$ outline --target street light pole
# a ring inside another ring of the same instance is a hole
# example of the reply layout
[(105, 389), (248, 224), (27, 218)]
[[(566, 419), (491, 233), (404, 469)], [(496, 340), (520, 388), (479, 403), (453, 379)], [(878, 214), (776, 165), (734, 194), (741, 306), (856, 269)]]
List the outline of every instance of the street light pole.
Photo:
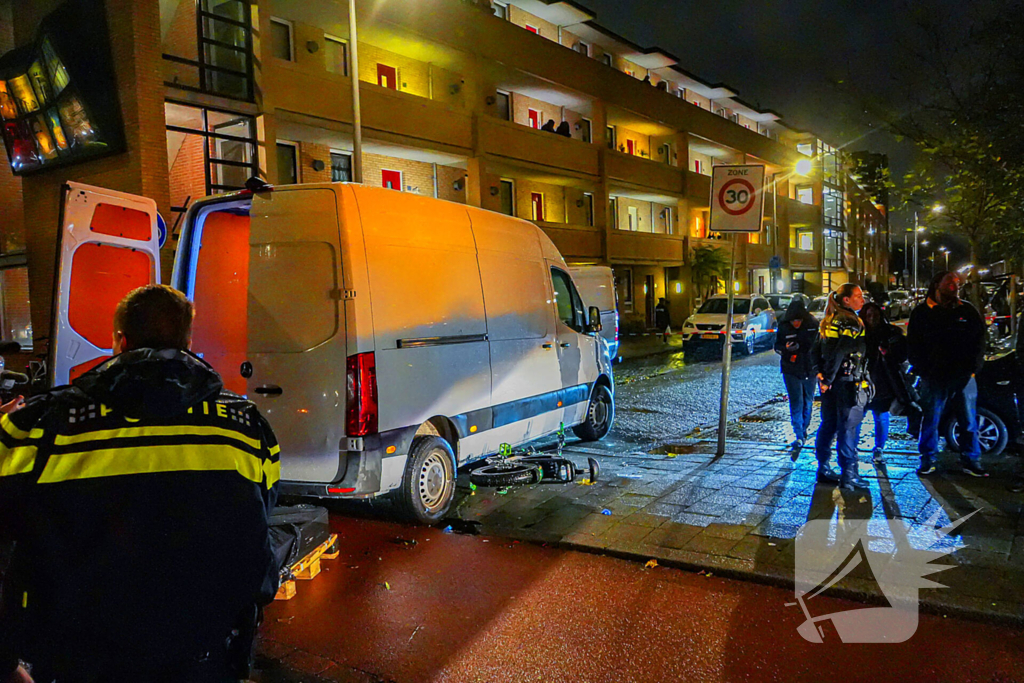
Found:
[(918, 283), (918, 260), (919, 256), (918, 247), (918, 232), (919, 228), (918, 223), (918, 214), (915, 210), (915, 215), (914, 234), (915, 238), (914, 245), (914, 264), (913, 275), (914, 289), (917, 290), (919, 286)]
[(909, 258), (908, 237), (909, 233), (905, 230), (904, 235), (904, 267), (902, 275), (903, 285), (905, 287), (907, 283), (907, 279), (910, 275), (909, 264)]
[(350, 76), (352, 87), (353, 111), (353, 149), (352, 180), (360, 184), (363, 180), (363, 166), (360, 92), (356, 6), (356, 0), (349, 0), (350, 47)]

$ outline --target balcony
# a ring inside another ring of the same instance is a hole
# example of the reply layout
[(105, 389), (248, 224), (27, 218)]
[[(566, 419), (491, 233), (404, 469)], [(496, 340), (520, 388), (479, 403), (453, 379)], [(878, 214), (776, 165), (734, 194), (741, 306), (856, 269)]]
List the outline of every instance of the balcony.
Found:
[(654, 189), (675, 196), (682, 195), (684, 191), (682, 169), (667, 164), (620, 152), (607, 150), (605, 160), (606, 171), (609, 179), (649, 189)]
[(685, 241), (683, 236), (646, 233), (618, 230), (611, 230), (609, 241), (609, 258), (616, 262), (653, 262), (677, 265), (681, 265), (685, 259)]
[(602, 231), (595, 227), (538, 221), (533, 221), (545, 232), (565, 258), (572, 259), (601, 260), (603, 256), (602, 249)]
[(711, 177), (691, 171), (687, 171), (685, 178), (685, 195), (691, 204), (691, 208), (710, 206), (711, 184)]
[(820, 258), (818, 250), (811, 251), (796, 249), (790, 249), (789, 254), (789, 264), (792, 269), (801, 270), (816, 270), (820, 269)]
[[(421, 140), (428, 144), (458, 148), (468, 153), (472, 145), (472, 117), (464, 111), (418, 96), (396, 91), (366, 82), (360, 82), (360, 89), (363, 125), (366, 130), (407, 139)], [(351, 125), (352, 120), (351, 82), (350, 78), (322, 70), (316, 70), (280, 60), (273, 60), (264, 66), (264, 84), (269, 95), (267, 99), (277, 113), (287, 112), (308, 120), (333, 121)]]
[(478, 139), (482, 153), (551, 168), (563, 172), (567, 171), (596, 177), (599, 172), (598, 160), (599, 148), (595, 145), (526, 127), (522, 125), (482, 115), (478, 120)]
[(817, 226), (821, 225), (822, 220), (820, 207), (814, 205), (806, 204), (797, 200), (786, 198), (784, 199), (780, 197), (779, 207), (786, 212), (785, 214), (788, 218), (789, 225), (802, 227), (807, 226)]

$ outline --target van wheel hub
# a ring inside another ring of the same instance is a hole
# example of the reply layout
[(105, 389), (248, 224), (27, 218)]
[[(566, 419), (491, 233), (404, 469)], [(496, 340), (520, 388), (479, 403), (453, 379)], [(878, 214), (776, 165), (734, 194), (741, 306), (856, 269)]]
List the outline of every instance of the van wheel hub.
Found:
[(447, 474), (448, 467), (445, 461), (445, 455), (434, 451), (425, 459), (419, 475), (418, 489), (421, 502), (427, 509), (434, 509), (445, 500), (450, 478)]

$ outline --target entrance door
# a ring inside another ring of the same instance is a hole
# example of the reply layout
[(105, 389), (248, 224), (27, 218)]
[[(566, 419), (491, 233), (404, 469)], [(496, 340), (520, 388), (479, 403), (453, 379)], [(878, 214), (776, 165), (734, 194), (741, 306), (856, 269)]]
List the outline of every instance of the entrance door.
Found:
[(544, 199), (542, 193), (531, 193), (532, 215), (532, 220), (537, 221), (545, 221), (544, 212)]
[(54, 339), (49, 352), (50, 380), (53, 386), (65, 384), (111, 357), (113, 315), (117, 304), (132, 289), (160, 281), (159, 241), (156, 203), (150, 199), (68, 181), (62, 197), (62, 223), (59, 235), (58, 287), (55, 296), (51, 335)]
[(540, 129), (542, 125), (541, 120), (542, 114), (538, 111), (533, 109), (529, 109), (528, 112), (529, 127), (536, 129)]
[(626, 139), (626, 150), (628, 154), (633, 155), (635, 154), (635, 142), (630, 139)]
[(655, 277), (652, 275), (646, 275), (645, 280), (646, 318), (646, 323), (648, 330), (656, 327), (656, 312)]
[(382, 170), (382, 186), (388, 189), (392, 189), (401, 191), (402, 187), (402, 174), (400, 171), (388, 170)]
[(282, 478), (293, 481), (334, 482), (339, 474), (339, 456), (345, 436), (346, 356), (345, 326), (340, 303), (341, 276), (339, 230), (335, 193), (328, 189), (295, 189), (255, 195), (250, 212), (247, 357), (253, 368), (247, 382), (248, 396), (273, 425), (282, 449)]
[(383, 64), (378, 64), (377, 69), (378, 85), (394, 90), (397, 90), (397, 69)]

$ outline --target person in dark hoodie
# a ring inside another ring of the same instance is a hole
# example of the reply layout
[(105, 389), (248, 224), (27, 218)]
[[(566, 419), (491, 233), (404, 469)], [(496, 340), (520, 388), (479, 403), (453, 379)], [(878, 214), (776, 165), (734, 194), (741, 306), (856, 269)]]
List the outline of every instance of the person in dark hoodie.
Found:
[(933, 473), (939, 446), (939, 425), (947, 401), (958, 399), (959, 419), (970, 435), (960, 459), (963, 470), (973, 476), (983, 477), (988, 475), (980, 464), (980, 447), (977, 434), (977, 385), (975, 377), (984, 364), (986, 330), (984, 320), (973, 306), (959, 298), (960, 278), (955, 272), (942, 271), (936, 274), (929, 286), (926, 301), (915, 308), (908, 323), (908, 340), (909, 360), (919, 378), (923, 413), (919, 443), (921, 463), (918, 473), (924, 475)]
[(903, 364), (907, 359), (907, 343), (902, 331), (897, 327), (889, 323), (884, 311), (877, 303), (869, 302), (861, 309), (860, 316), (864, 323), (868, 371), (875, 392), (872, 401), (865, 407), (872, 412), (874, 423), (874, 441), (873, 458), (876, 463), (882, 463), (890, 425), (890, 413), (895, 405), (900, 414), (909, 410), (911, 402), (903, 380)]
[[(193, 307), (183, 294), (163, 285), (152, 285), (131, 291), (116, 307), (112, 358), (66, 385), (27, 400), (23, 408), (0, 417), (0, 532), (17, 542), (0, 600), (0, 680), (43, 683), (222, 682), (247, 678), (259, 609), (274, 598), (278, 578), (268, 530), (268, 515), (276, 500), (280, 463), (274, 434), (251, 402), (222, 390), (222, 380), (210, 365), (189, 352)], [(31, 674), (19, 664), (19, 659), (31, 663)]]
[[(821, 420), (815, 444), (818, 463), (817, 480), (822, 483), (838, 483), (846, 490), (869, 488), (867, 482), (859, 476), (857, 454), (860, 427), (865, 407), (871, 399), (872, 389), (866, 366), (866, 347), (864, 339), (864, 326), (857, 314), (864, 304), (864, 296), (860, 287), (851, 282), (838, 287), (830, 296), (812, 356), (821, 394)], [(829, 465), (833, 440), (836, 441), (837, 460), (841, 470), (838, 477)]]
[(818, 324), (815, 318), (808, 312), (806, 298), (800, 294), (793, 298), (782, 318), (776, 337), (775, 351), (781, 355), (781, 370), (789, 398), (791, 423), (794, 431), (795, 439), (790, 445), (795, 459), (806, 441), (812, 413), (813, 398), (818, 385), (812, 365), (811, 351), (818, 334)]

